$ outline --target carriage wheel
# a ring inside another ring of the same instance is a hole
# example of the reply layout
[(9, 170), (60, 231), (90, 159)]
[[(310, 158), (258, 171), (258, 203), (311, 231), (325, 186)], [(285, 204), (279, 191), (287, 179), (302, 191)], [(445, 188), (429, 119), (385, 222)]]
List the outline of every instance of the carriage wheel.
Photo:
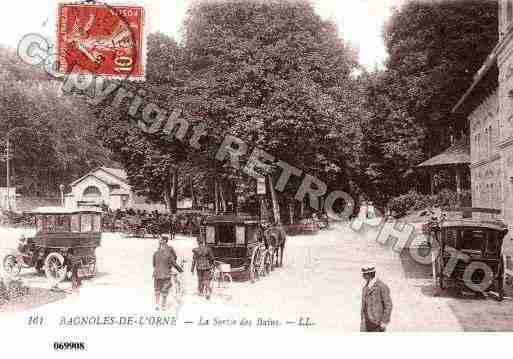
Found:
[(276, 261), (275, 268), (278, 268), (282, 266), (283, 246), (282, 248), (279, 244), (276, 248)]
[(264, 256), (263, 263), (263, 274), (264, 276), (268, 276), (272, 270), (273, 255), (272, 254), (274, 250), (272, 247), (270, 249), (266, 251)]
[(216, 270), (216, 274), (214, 275), (212, 288), (213, 287), (214, 291), (213, 291), (215, 295), (224, 297), (231, 298), (231, 290), (232, 278), (230, 274), (217, 271)]
[(439, 258), (435, 257), (435, 253), (432, 251), (431, 250), (432, 262), (432, 271), (433, 285), (436, 287), (438, 287), (438, 272), (437, 265), (438, 259)]
[(96, 258), (94, 258), (88, 265), (89, 276), (92, 277), (96, 276), (97, 272), (97, 267)]
[(225, 297), (230, 298), (232, 297), (232, 276), (228, 273), (222, 273), (221, 277), (220, 278), (221, 282), (220, 285), (223, 289), (223, 290)]
[(505, 269), (504, 259), (502, 256), (501, 259), (499, 263), (498, 273), (497, 284), (498, 300), (501, 301), (504, 299), (504, 289), (505, 275), (504, 277)]
[(440, 254), (437, 258), (437, 270), (439, 274), (438, 281), (439, 282), (438, 285), (441, 291), (445, 289), (444, 280), (443, 270), (444, 270), (443, 260), (441, 255)]
[(260, 247), (256, 247), (253, 251), (249, 268), (249, 274), (250, 280), (253, 284), (258, 278), (259, 270), (261, 263), (261, 251)]
[(45, 266), (44, 264), (45, 273), (48, 279), (56, 283), (62, 282), (66, 278), (67, 272), (67, 267), (64, 263), (64, 257), (59, 253), (53, 252), (48, 255), (45, 260)]
[(6, 273), (7, 274), (13, 276), (18, 276), (21, 270), (21, 263), (19, 263), (14, 255), (7, 255), (4, 257), (3, 264), (3, 268)]

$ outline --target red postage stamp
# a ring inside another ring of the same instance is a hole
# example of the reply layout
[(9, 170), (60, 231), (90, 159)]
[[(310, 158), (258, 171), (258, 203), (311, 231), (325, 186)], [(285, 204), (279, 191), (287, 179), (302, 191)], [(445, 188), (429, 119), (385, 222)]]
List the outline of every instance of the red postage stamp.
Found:
[(59, 72), (64, 74), (73, 73), (89, 72), (99, 76), (119, 79), (144, 80), (145, 74), (145, 63), (144, 8), (137, 6), (114, 6), (92, 3), (94, 4), (59, 4), (57, 24), (57, 48), (59, 59)]

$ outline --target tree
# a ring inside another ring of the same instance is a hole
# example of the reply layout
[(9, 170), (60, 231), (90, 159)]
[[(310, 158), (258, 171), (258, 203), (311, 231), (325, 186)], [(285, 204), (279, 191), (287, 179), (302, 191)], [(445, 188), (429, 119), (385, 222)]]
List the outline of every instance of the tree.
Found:
[[(59, 193), (59, 185), (69, 183), (92, 168), (101, 164), (110, 164), (110, 154), (102, 145), (96, 130), (97, 122), (83, 98), (75, 96), (62, 96), (60, 92), (60, 82), (53, 79), (41, 70), (22, 63), (13, 51), (0, 48), (0, 110), (2, 114), (0, 121), (0, 132), (3, 138), (8, 133), (14, 149), (14, 156), (12, 160), (11, 184), (15, 185), (23, 195), (54, 195)], [(5, 178), (4, 165), (0, 169), (1, 178)]]
[[(314, 176), (327, 181), (329, 185), (348, 186), (350, 177), (358, 156), (358, 110), (361, 103), (361, 85), (351, 74), (357, 67), (356, 54), (338, 35), (335, 25), (320, 18), (307, 1), (246, 1), (234, 0), (222, 2), (196, 2), (191, 7), (184, 25), (184, 40), (182, 45), (160, 34), (150, 37), (148, 59), (148, 81), (138, 87), (148, 90), (148, 98), (161, 103), (167, 110), (179, 109), (180, 113), (192, 126), (201, 123), (205, 125), (207, 134), (202, 138), (200, 151), (193, 149), (176, 140), (171, 142), (160, 133), (149, 135), (137, 129), (129, 128), (126, 113), (106, 115), (106, 144), (118, 155), (117, 159), (123, 163), (135, 188), (156, 198), (165, 189), (166, 181), (163, 170), (167, 165), (182, 168), (179, 187), (186, 188), (190, 178), (212, 195), (205, 195), (205, 201), (219, 202), (219, 206), (226, 207), (226, 202), (235, 202), (238, 193), (251, 196), (255, 189), (254, 179), (214, 158), (225, 135), (232, 135), (244, 141), (250, 149), (258, 147)], [(290, 200), (296, 192), (300, 179), (296, 178), (284, 192)], [(111, 116), (116, 116), (120, 121), (112, 121)]]
[(366, 76), (368, 94), (366, 107), (371, 111), (369, 121), (363, 122), (364, 142), (364, 153), (361, 172), (361, 181), (364, 191), (383, 202), (388, 198), (408, 191), (418, 181), (413, 170), (417, 164), (449, 147), (450, 135), (455, 137), (468, 131), (465, 119), (451, 115), (451, 109), (471, 84), (473, 76), (482, 64), (497, 42), (497, 2), (468, 0), (441, 2), (410, 1), (394, 11), (384, 30), (384, 39), (389, 55), (384, 72)]

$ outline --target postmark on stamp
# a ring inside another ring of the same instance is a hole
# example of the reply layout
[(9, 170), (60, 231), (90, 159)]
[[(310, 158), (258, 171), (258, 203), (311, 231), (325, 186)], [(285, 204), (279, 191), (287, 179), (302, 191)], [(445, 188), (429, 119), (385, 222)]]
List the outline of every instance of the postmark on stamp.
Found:
[(57, 24), (57, 48), (59, 59), (59, 72), (63, 74), (89, 72), (95, 75), (116, 79), (144, 80), (145, 74), (144, 28), (145, 16), (144, 8), (137, 6), (110, 5), (97, 3), (88, 4), (59, 4)]

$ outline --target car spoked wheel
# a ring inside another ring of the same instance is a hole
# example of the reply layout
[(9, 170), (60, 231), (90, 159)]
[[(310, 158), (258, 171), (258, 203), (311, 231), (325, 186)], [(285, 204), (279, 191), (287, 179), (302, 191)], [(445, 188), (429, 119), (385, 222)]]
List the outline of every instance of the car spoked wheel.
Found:
[(223, 295), (226, 299), (231, 299), (232, 297), (232, 290), (231, 292), (232, 286), (232, 278), (230, 274), (228, 273), (221, 273), (219, 280), (219, 286)]
[(45, 273), (48, 279), (56, 284), (63, 281), (66, 277), (67, 271), (67, 267), (64, 263), (64, 257), (59, 253), (53, 253), (49, 254), (45, 260), (45, 266), (44, 264)]
[(14, 255), (8, 255), (4, 257), (3, 264), (3, 268), (6, 274), (10, 275), (11, 276), (18, 276), (21, 270), (21, 264), (19, 263)]

